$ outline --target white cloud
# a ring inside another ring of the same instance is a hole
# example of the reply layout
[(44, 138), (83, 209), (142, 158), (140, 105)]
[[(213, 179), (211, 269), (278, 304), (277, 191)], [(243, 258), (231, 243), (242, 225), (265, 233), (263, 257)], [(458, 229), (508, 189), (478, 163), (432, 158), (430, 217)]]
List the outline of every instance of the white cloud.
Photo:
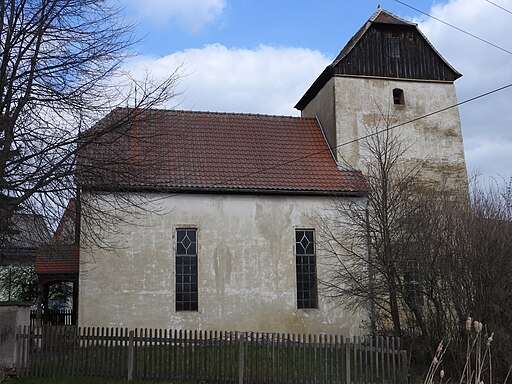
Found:
[[(468, 168), (470, 173), (476, 171), (486, 176), (498, 174), (507, 177), (512, 177), (512, 115), (509, 110), (512, 103), (512, 88), (505, 90), (472, 102), (460, 107)], [(425, 18), (419, 21), (419, 27), (441, 53), (464, 76), (456, 82), (459, 102), (505, 85), (512, 83), (512, 55), (489, 45), (430, 18)], [(429, 13), (436, 17), (503, 48), (512, 51), (512, 44), (510, 39), (512, 15), (486, 2), (479, 0), (452, 0), (445, 4), (436, 4)], [(512, 0), (501, 0), (499, 5), (512, 10)]]
[(163, 24), (172, 21), (176, 22), (185, 30), (191, 32), (198, 32), (206, 25), (210, 23), (219, 16), (220, 16), (226, 5), (226, 0), (147, 0), (143, 1), (139, 0), (127, 0), (127, 5), (141, 18), (148, 19), (152, 22)]
[(162, 78), (171, 73), (174, 69), (183, 63), (183, 71), (186, 75), (182, 78), (179, 88), (183, 93), (179, 100), (171, 100), (171, 106), (179, 102), (180, 109), (276, 114), (282, 115), (299, 114), (293, 108), (295, 104), (330, 61), (319, 52), (300, 48), (281, 48), (262, 45), (254, 49), (231, 49), (219, 44), (212, 44), (199, 49), (189, 49), (159, 58), (142, 57), (129, 64), (126, 69), (132, 72), (135, 77), (140, 77), (146, 68), (150, 69), (153, 77)]

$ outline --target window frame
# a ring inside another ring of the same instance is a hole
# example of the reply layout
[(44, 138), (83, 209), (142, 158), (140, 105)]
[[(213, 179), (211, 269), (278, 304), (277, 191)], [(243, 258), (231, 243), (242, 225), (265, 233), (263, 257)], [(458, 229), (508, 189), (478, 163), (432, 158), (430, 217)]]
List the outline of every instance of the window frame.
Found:
[[(182, 226), (175, 228), (175, 307), (175, 312), (197, 312), (199, 307), (198, 286), (198, 231), (197, 227), (190, 227)], [(194, 241), (188, 236), (194, 232)], [(189, 248), (193, 245), (195, 247), (191, 251)], [(190, 244), (185, 241), (187, 237)], [(179, 234), (184, 232), (184, 236)]]
[(421, 278), (421, 268), (420, 261), (415, 258), (404, 260), (404, 270), (403, 274), (404, 288), (404, 293), (406, 300), (414, 305), (419, 306), (424, 306), (424, 301), (423, 288)]
[[(317, 260), (316, 237), (314, 228), (301, 228), (295, 228), (294, 235), (294, 246), (296, 277), (296, 298), (297, 308), (301, 310), (315, 309), (319, 309), (318, 290), (318, 277)], [(306, 232), (311, 233), (311, 241), (305, 248), (302, 241), (306, 235)], [(303, 252), (299, 252), (299, 243)], [(311, 244), (311, 252), (307, 249)], [(299, 241), (300, 233), (303, 233)]]
[(398, 60), (401, 58), (401, 40), (400, 36), (396, 35), (387, 35), (386, 38), (387, 49), (388, 55), (391, 59)]

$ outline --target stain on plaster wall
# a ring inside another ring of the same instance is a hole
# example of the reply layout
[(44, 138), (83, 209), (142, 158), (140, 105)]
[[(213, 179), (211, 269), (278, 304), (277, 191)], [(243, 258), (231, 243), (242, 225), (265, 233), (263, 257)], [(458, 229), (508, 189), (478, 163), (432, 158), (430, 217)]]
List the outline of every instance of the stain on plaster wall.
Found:
[(232, 261), (233, 257), (233, 253), (228, 245), (223, 240), (214, 248), (213, 257), (213, 269), (215, 277), (215, 284), (216, 294), (221, 298), (218, 302), (221, 314), (224, 315), (225, 309), (225, 305), (224, 307), (226, 286), (231, 283)]
[(255, 221), (257, 229), (263, 238), (267, 243), (270, 254), (270, 260), (272, 267), (272, 274), (271, 278), (275, 289), (280, 289), (279, 263), (281, 262), (280, 257), (283, 253), (283, 249), (282, 232), (283, 228), (289, 228), (290, 232), (293, 228), (291, 222), (291, 214), (294, 207), (290, 204), (283, 204), (277, 210), (275, 205), (256, 203)]

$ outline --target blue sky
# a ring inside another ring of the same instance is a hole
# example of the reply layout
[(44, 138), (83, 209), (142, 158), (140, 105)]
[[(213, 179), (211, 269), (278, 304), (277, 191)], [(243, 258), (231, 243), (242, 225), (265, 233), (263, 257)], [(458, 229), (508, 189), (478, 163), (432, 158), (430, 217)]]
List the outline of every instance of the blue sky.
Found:
[[(350, 38), (376, 10), (378, 4), (399, 16), (418, 23), (419, 27), (446, 59), (464, 75), (456, 84), (458, 99), (461, 101), (512, 82), (512, 56), (423, 15), (395, 1), (347, 0), (291, 1), (283, 0), (122, 0), (127, 18), (137, 24), (136, 35), (143, 40), (135, 47), (140, 56), (127, 63), (125, 69), (137, 77), (147, 70), (157, 79), (167, 76), (179, 67), (181, 76), (177, 90), (181, 94), (165, 106), (183, 109), (290, 115), (299, 115), (293, 107), (317, 76), (334, 58)], [(468, 172), (508, 178), (512, 176), (512, 88), (460, 107)], [(404, 2), (504, 48), (512, 52), (512, 14), (500, 9), (486, 0), (445, 0), (441, 1), (403, 0)], [(512, 0), (492, 0), (507, 10), (512, 10)]]
[[(138, 48), (144, 54), (159, 56), (190, 48), (199, 48), (207, 44), (219, 43), (232, 48), (254, 48), (261, 44), (276, 46), (288, 46), (308, 48), (318, 50), (328, 56), (335, 56), (352, 35), (358, 30), (377, 8), (378, 4), (400, 16), (409, 19), (419, 16), (418, 13), (394, 1), (348, 0), (293, 1), (287, 0), (248, 0), (216, 1), (200, 0), (195, 3), (210, 3), (209, 12), (199, 13), (202, 18), (191, 13), (198, 8), (191, 6), (188, 11), (184, 5), (182, 13), (170, 10), (180, 8), (179, 3), (187, 3), (178, 1), (152, 1), (159, 4), (167, 3), (168, 13), (149, 10), (145, 5), (146, 13), (136, 6), (134, 1), (128, 0), (127, 13), (138, 25), (139, 37), (145, 37)], [(429, 10), (434, 1), (411, 1), (417, 9)], [(153, 0), (147, 0), (145, 4)]]

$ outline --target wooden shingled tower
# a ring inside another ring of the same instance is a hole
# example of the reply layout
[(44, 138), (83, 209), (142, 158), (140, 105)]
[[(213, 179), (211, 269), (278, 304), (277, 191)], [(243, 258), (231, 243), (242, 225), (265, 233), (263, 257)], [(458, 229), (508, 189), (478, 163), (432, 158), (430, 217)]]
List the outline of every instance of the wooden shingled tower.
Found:
[(348, 166), (364, 170), (364, 147), (358, 139), (377, 130), (396, 125), (402, 125), (392, 131), (409, 149), (404, 155), (404, 161), (415, 166), (421, 164), (421, 176), (427, 184), (459, 185), (467, 180), (459, 113), (456, 107), (412, 122), (406, 123), (457, 103), (454, 81), (462, 75), (449, 64), (421, 32), (415, 24), (400, 18), (385, 10), (379, 8), (349, 41), (331, 64), (327, 66), (295, 106), (301, 111), (303, 117), (317, 116), (340, 167)]

